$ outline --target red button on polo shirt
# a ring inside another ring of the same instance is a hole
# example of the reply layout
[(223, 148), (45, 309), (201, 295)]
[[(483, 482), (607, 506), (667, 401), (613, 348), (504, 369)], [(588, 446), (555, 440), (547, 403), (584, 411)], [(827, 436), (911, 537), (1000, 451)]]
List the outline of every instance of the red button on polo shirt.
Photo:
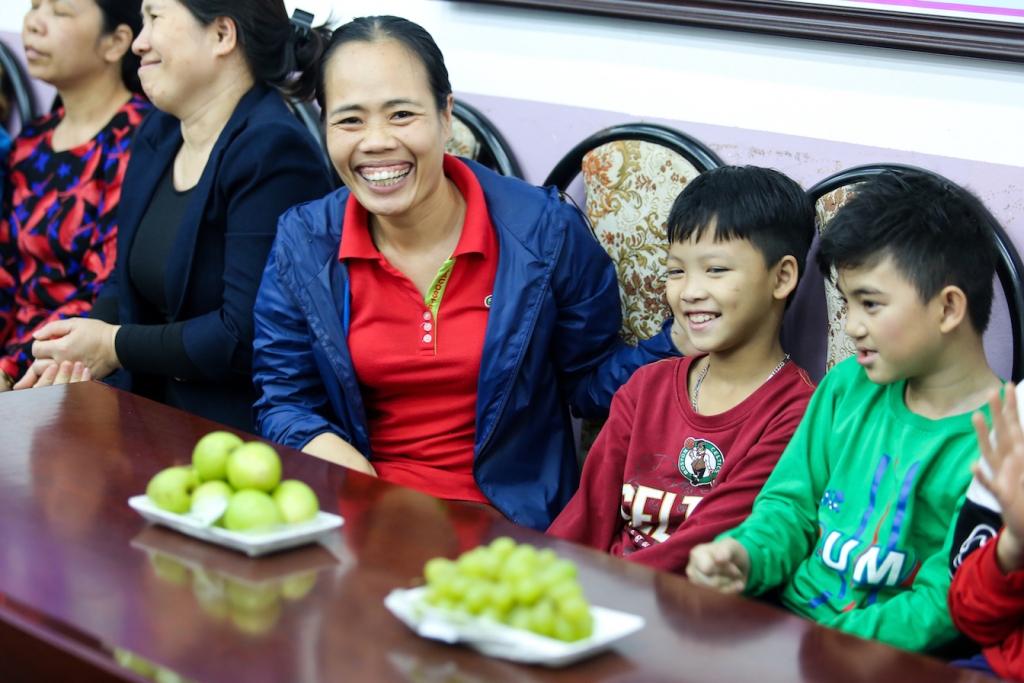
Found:
[(367, 224), (367, 212), (351, 195), (348, 201), (339, 255), (348, 265), (351, 290), (350, 326), (348, 344), (366, 408), (374, 466), (381, 479), (414, 488), (440, 498), (488, 502), (475, 483), (472, 472), (478, 378), (493, 286), (498, 264), (498, 243), (479, 181), (464, 163), (446, 154), (442, 168), (466, 200), (466, 217), (457, 247), (434, 281), (426, 301), (411, 281), (387, 261), (373, 243)]

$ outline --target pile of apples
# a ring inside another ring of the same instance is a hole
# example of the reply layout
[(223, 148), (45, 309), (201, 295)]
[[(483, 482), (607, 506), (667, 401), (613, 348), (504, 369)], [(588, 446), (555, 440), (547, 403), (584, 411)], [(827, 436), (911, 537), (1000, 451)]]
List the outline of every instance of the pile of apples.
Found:
[(153, 477), (146, 489), (147, 496), (160, 509), (179, 514), (188, 513), (196, 502), (209, 497), (225, 497), (228, 501), (226, 511), (215, 523), (231, 531), (240, 531), (302, 522), (314, 518), (320, 508), (318, 498), (309, 486), (298, 480), (281, 480), (281, 461), (275, 450), (262, 442), (247, 442), (230, 432), (218, 431), (205, 435), (195, 446), (191, 466), (178, 466), (165, 469)]

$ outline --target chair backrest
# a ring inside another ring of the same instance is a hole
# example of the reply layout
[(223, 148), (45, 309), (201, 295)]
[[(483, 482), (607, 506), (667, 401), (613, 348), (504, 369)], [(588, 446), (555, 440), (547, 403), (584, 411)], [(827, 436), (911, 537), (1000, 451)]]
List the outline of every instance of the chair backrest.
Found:
[(503, 175), (522, 179), (523, 175), (518, 163), (509, 145), (494, 125), (480, 111), (457, 99), (453, 107), (453, 118), (452, 133), (446, 145), (446, 152), (455, 156), (459, 156), (477, 161)]
[(288, 103), (298, 119), (309, 131), (318, 143), (331, 174), (334, 186), (339, 189), (343, 184), (341, 179), (333, 165), (327, 150), (325, 128), (320, 115), (320, 110), (314, 103), (307, 101), (301, 101), (294, 98), (289, 98)]
[(9, 90), (13, 97), (13, 104), (17, 111), (21, 124), (35, 118), (39, 115), (30, 78), (13, 52), (6, 44), (0, 41), (0, 66), (3, 72), (4, 86), (9, 86)]
[(619, 125), (601, 131), (581, 142), (562, 159), (548, 177), (544, 184), (554, 185), (564, 192), (578, 175), (582, 173), (586, 197), (586, 213), (595, 237), (615, 263), (619, 280), (623, 319), (622, 339), (633, 345), (658, 333), (664, 320), (672, 315), (664, 297), (663, 275), (667, 256), (666, 221), (674, 200), (689, 181), (701, 173), (724, 164), (716, 154), (700, 142), (681, 132), (664, 126), (638, 123)]
[[(664, 320), (671, 315), (664, 293), (663, 275), (667, 257), (667, 219), (673, 202), (688, 182), (701, 173), (725, 164), (714, 152), (692, 137), (671, 128), (652, 124), (636, 123), (614, 126), (600, 131), (579, 143), (562, 158), (544, 182), (565, 192), (576, 177), (582, 173), (586, 197), (586, 214), (593, 234), (614, 261), (618, 277), (623, 324), (620, 334), (626, 342), (633, 345), (658, 333)], [(577, 457), (581, 467), (604, 422), (584, 419), (581, 426)]]
[[(994, 219), (991, 224), (998, 250), (997, 275), (1005, 294), (1011, 323), (1013, 344), (1012, 379), (1019, 382), (1024, 375), (1024, 286), (1022, 279), (1024, 268), (1020, 257), (1007, 234)], [(905, 165), (889, 164), (876, 164), (855, 167), (832, 175), (808, 190), (808, 194), (815, 204), (819, 234), (823, 233), (840, 208), (854, 195), (858, 184), (885, 172), (900, 174), (909, 171), (927, 173), (948, 182), (945, 178), (927, 170)], [(857, 349), (845, 332), (845, 307), (835, 284), (835, 272), (824, 280), (829, 323), (826, 370), (830, 370), (835, 364), (855, 354)]]

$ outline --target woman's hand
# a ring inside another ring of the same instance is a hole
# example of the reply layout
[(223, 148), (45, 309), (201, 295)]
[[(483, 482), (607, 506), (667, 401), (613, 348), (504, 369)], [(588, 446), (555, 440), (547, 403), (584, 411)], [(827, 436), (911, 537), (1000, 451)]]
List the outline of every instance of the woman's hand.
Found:
[(57, 366), (56, 364), (48, 366), (34, 387), (41, 387), (89, 381), (92, 379), (89, 369), (80, 362), (73, 363), (66, 361)]
[[(116, 354), (114, 341), (120, 326), (112, 325), (96, 320), (81, 318), (71, 318), (48, 323), (34, 333), (35, 342), (32, 347), (32, 355), (39, 360), (49, 360), (59, 364), (68, 361), (81, 361), (95, 379), (101, 379), (121, 367)], [(46, 368), (39, 367), (33, 371), (41, 380)]]
[[(35, 363), (26, 374), (13, 388), (18, 389), (34, 388), (73, 383), (92, 380), (92, 376), (89, 370), (83, 363), (66, 361), (60, 364), (48, 361), (43, 364)], [(39, 374), (36, 373), (37, 365), (44, 369), (38, 370)]]
[(316, 456), (342, 466), (377, 477), (376, 471), (366, 457), (350, 444), (336, 434), (324, 433), (315, 437), (307, 443), (302, 452)]
[(46, 359), (44, 360), (36, 360), (17, 383), (13, 385), (13, 389), (18, 390), (29, 388), (34, 388), (46, 370), (51, 366), (55, 366), (60, 365), (52, 360)]

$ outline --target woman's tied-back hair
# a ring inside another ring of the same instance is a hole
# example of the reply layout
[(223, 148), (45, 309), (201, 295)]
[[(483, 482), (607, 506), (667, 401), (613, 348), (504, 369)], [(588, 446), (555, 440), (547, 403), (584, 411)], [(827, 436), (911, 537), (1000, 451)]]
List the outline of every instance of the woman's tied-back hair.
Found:
[[(121, 25), (127, 25), (132, 33), (132, 40), (138, 36), (142, 29), (141, 0), (94, 0), (103, 15), (103, 26), (102, 30), (104, 35), (112, 33)], [(143, 90), (137, 73), (141, 63), (141, 57), (135, 54), (130, 46), (121, 60), (121, 74), (125, 87), (134, 93), (141, 94)]]
[(10, 75), (5, 72), (2, 66), (0, 66), (0, 125), (4, 125), (7, 123), (11, 113), (10, 108), (10, 101), (13, 96), (12, 79)]
[(453, 93), (442, 53), (430, 34), (422, 26), (403, 18), (384, 15), (357, 18), (335, 30), (323, 58), (317, 93), (317, 98), (322, 110), (325, 106), (324, 91), (324, 81), (326, 70), (332, 56), (338, 48), (347, 43), (358, 41), (372, 43), (388, 40), (397, 40), (419, 58), (425, 68), (430, 86), (438, 111), (446, 110), (448, 96)]
[[(671, 244), (700, 239), (706, 231), (713, 228), (715, 241), (748, 240), (763, 256), (767, 268), (772, 268), (788, 255), (792, 255), (798, 264), (798, 283), (805, 271), (807, 256), (815, 234), (814, 211), (813, 204), (798, 183), (776, 170), (753, 166), (724, 166), (704, 172), (689, 182), (674, 202), (667, 221), (668, 240)], [(787, 300), (787, 307), (795, 297), (795, 289)]]
[(300, 22), (290, 22), (283, 0), (179, 0), (203, 26), (207, 26), (220, 16), (231, 18), (236, 26), (239, 43), (255, 79), (278, 89), (285, 95), (304, 101), (313, 97), (318, 79), (318, 70), (326, 41), (324, 29), (303, 27)]
[(937, 175), (923, 171), (884, 172), (857, 186), (851, 199), (836, 214), (821, 237), (818, 258), (819, 266), (825, 277), (830, 277), (831, 269), (851, 269), (874, 266), (889, 256), (900, 274), (916, 288), (922, 301), (927, 303), (946, 286), (956, 286), (966, 294), (968, 317), (977, 333), (985, 332), (990, 318), (997, 253), (994, 226), (999, 224), (977, 197), (963, 188)]

